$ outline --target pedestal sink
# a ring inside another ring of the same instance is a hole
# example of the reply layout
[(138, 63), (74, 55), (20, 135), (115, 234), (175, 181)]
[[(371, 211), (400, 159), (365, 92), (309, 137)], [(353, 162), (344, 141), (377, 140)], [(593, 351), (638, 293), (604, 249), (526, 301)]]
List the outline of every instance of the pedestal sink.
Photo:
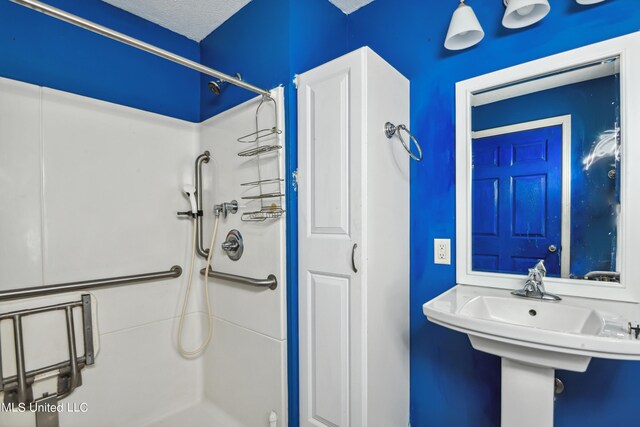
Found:
[(566, 297), (560, 302), (541, 301), (513, 296), (506, 290), (475, 286), (458, 285), (423, 305), (423, 312), (430, 321), (445, 327), (467, 334), (473, 347), (477, 350), (502, 357), (501, 427), (553, 427), (553, 408), (555, 369), (585, 372), (592, 357), (631, 360), (640, 360), (640, 340), (628, 332), (628, 323), (638, 324), (640, 319), (640, 308), (637, 304), (571, 297)]

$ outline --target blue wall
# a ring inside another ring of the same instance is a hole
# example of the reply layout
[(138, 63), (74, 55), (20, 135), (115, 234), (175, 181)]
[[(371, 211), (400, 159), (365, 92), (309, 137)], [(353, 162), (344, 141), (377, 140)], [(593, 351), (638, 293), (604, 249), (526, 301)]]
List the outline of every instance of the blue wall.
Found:
[[(162, 59), (42, 14), (5, 0), (0, 0), (0, 76), (73, 93), (195, 122), (200, 119), (199, 96), (200, 74)], [(99, 0), (48, 0), (49, 4), (194, 60), (199, 60), (199, 45), (193, 41), (107, 4)]]
[[(231, 75), (240, 72), (245, 80), (261, 88), (270, 89), (287, 82), (288, 74), (289, 35), (288, 31), (289, 17), (288, 0), (254, 0), (225, 22), (201, 42), (201, 63)], [(227, 86), (221, 96), (216, 96), (208, 88), (206, 83), (213, 79), (202, 75), (200, 88), (201, 94), (201, 119), (204, 120), (256, 96), (254, 93), (232, 86)]]
[[(245, 80), (261, 88), (270, 89), (283, 84), (287, 92), (287, 113), (295, 118), (296, 109), (289, 106), (290, 95), (288, 89), (294, 88), (292, 82), (294, 75), (312, 68), (347, 52), (347, 16), (326, 0), (253, 0), (214, 31), (201, 42), (201, 63), (231, 75), (240, 72)], [(204, 120), (256, 96), (254, 93), (234, 87), (227, 87), (223, 96), (215, 96), (205, 87), (210, 77), (202, 76), (201, 93), (201, 118)]]
[[(442, 44), (457, 1), (427, 0), (407, 0), (401, 3), (390, 0), (376, 0), (348, 17), (349, 51), (367, 44), (411, 80), (411, 128), (425, 147), (425, 158), (420, 164), (412, 163), (411, 200), (411, 409), (412, 427), (441, 426), (499, 426), (500, 396), (500, 367), (498, 358), (472, 350), (467, 338), (461, 334), (430, 324), (422, 313), (422, 304), (455, 284), (455, 266), (433, 265), (432, 238), (455, 238), (454, 111), (454, 82), (513, 65), (635, 31), (640, 28), (640, 8), (637, 0), (612, 0), (590, 7), (580, 6), (573, 0), (555, 0), (549, 15), (537, 25), (520, 30), (506, 30), (500, 24), (504, 9), (500, 0), (469, 0), (485, 30), (485, 39), (476, 47), (457, 53), (446, 51)], [(638, 425), (637, 418), (629, 409), (637, 404), (636, 390), (640, 380), (640, 363), (618, 362), (593, 359), (587, 374), (559, 372), (567, 387), (556, 403), (556, 426)]]

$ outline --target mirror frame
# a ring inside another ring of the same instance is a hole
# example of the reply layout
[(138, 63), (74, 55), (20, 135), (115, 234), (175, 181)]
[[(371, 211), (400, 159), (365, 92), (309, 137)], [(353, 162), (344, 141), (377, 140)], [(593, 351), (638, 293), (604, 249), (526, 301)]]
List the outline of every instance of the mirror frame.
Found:
[[(563, 295), (633, 302), (640, 302), (640, 260), (634, 260), (633, 254), (640, 254), (640, 166), (634, 165), (634, 160), (640, 161), (640, 77), (640, 32), (619, 37), (518, 65), (456, 83), (456, 282), (461, 284), (508, 289), (522, 288), (527, 275), (473, 271), (471, 265), (471, 198), (472, 180), (471, 165), (472, 117), (472, 95), (476, 93), (530, 79), (545, 74), (555, 73), (613, 57), (619, 57), (620, 77), (620, 98), (621, 172), (620, 211), (618, 232), (619, 252), (617, 269), (620, 273), (620, 283), (549, 277), (545, 279), (545, 287), (548, 292)], [(634, 183), (639, 186), (635, 192), (629, 187)]]

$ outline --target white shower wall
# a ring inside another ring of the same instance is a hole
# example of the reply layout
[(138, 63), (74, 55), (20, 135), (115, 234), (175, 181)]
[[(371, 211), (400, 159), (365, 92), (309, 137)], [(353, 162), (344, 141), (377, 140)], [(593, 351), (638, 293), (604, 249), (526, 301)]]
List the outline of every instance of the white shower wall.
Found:
[[(238, 138), (255, 130), (255, 112), (261, 98), (256, 98), (208, 120), (201, 125), (200, 150), (210, 150), (214, 165), (204, 167), (204, 206), (210, 210), (213, 204), (236, 199), (240, 205), (239, 213), (220, 220), (217, 242), (212, 263), (214, 270), (257, 278), (264, 278), (273, 273), (279, 282), (276, 290), (262, 289), (215, 280), (210, 287), (215, 326), (213, 340), (205, 355), (204, 372), (204, 391), (206, 399), (218, 408), (225, 410), (230, 417), (224, 427), (247, 426), (267, 426), (270, 411), (276, 412), (279, 426), (286, 426), (286, 383), (286, 321), (285, 218), (260, 222), (241, 222), (241, 213), (259, 209), (259, 201), (243, 201), (240, 197), (258, 194), (258, 188), (239, 185), (258, 180), (258, 157), (239, 157), (236, 153), (256, 146), (237, 142)], [(284, 151), (280, 150), (259, 156), (261, 179), (284, 177)], [(245, 242), (244, 254), (239, 261), (231, 261), (219, 247), (226, 235), (232, 228), (240, 231)], [(275, 111), (272, 102), (261, 107), (259, 118), (260, 129), (274, 127)], [(284, 116), (284, 103), (283, 88), (278, 88), (272, 92), (278, 108), (278, 127), (283, 130)], [(284, 133), (265, 140), (261, 144), (284, 144)], [(278, 191), (278, 185), (269, 185), (262, 188), (266, 192)], [(210, 236), (211, 224), (210, 220), (205, 229), (205, 236)], [(269, 204), (279, 200), (268, 199)]]
[[(14, 288), (165, 270), (178, 263), (185, 271), (180, 278), (95, 291), (101, 349), (94, 365), (83, 370), (83, 384), (65, 402), (87, 402), (88, 413), (61, 414), (61, 426), (141, 426), (197, 404), (211, 405), (244, 426), (269, 425), (252, 420), (266, 420), (263, 407), (277, 411), (281, 421), (286, 411), (286, 334), (284, 288), (284, 218), (277, 224), (246, 227), (239, 222), (239, 214), (221, 222), (218, 246), (231, 225), (242, 231), (248, 244), (245, 257), (233, 265), (227, 265), (217, 249), (214, 269), (259, 277), (266, 272), (278, 275), (279, 290), (260, 292), (217, 282), (210, 285), (216, 324), (213, 342), (203, 358), (188, 361), (178, 355), (175, 345), (180, 304), (186, 285), (191, 246), (191, 221), (177, 218), (176, 211), (189, 207), (181, 191), (183, 183), (193, 183), (193, 164), (198, 152), (205, 146), (212, 151), (216, 166), (205, 165), (205, 175), (224, 171), (229, 160), (222, 158), (224, 144), (210, 138), (227, 128), (218, 117), (199, 125), (101, 101), (0, 78), (0, 222), (0, 289)], [(203, 335), (205, 322), (201, 279), (198, 274), (189, 311), (187, 346), (192, 348)], [(225, 200), (241, 196), (235, 182), (243, 170), (226, 172), (220, 178), (220, 196)], [(31, 413), (16, 418), (0, 412), (0, 426), (35, 425)], [(268, 264), (255, 261), (258, 247), (271, 254)], [(206, 210), (210, 215), (216, 192), (205, 193)], [(12, 303), (1, 303), (0, 312), (11, 311)], [(253, 407), (246, 399), (261, 400)], [(244, 405), (243, 413), (238, 413), (237, 404)], [(209, 233), (210, 216), (205, 221)], [(265, 246), (276, 236), (271, 247)]]

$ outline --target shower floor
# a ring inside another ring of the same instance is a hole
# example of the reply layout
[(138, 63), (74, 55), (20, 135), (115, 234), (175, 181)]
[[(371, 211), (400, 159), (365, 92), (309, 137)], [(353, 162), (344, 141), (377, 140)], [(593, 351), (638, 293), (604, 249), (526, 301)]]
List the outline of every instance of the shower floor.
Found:
[(211, 403), (206, 401), (202, 401), (192, 406), (154, 421), (144, 427), (174, 427), (178, 426), (183, 427), (245, 427), (238, 421)]

